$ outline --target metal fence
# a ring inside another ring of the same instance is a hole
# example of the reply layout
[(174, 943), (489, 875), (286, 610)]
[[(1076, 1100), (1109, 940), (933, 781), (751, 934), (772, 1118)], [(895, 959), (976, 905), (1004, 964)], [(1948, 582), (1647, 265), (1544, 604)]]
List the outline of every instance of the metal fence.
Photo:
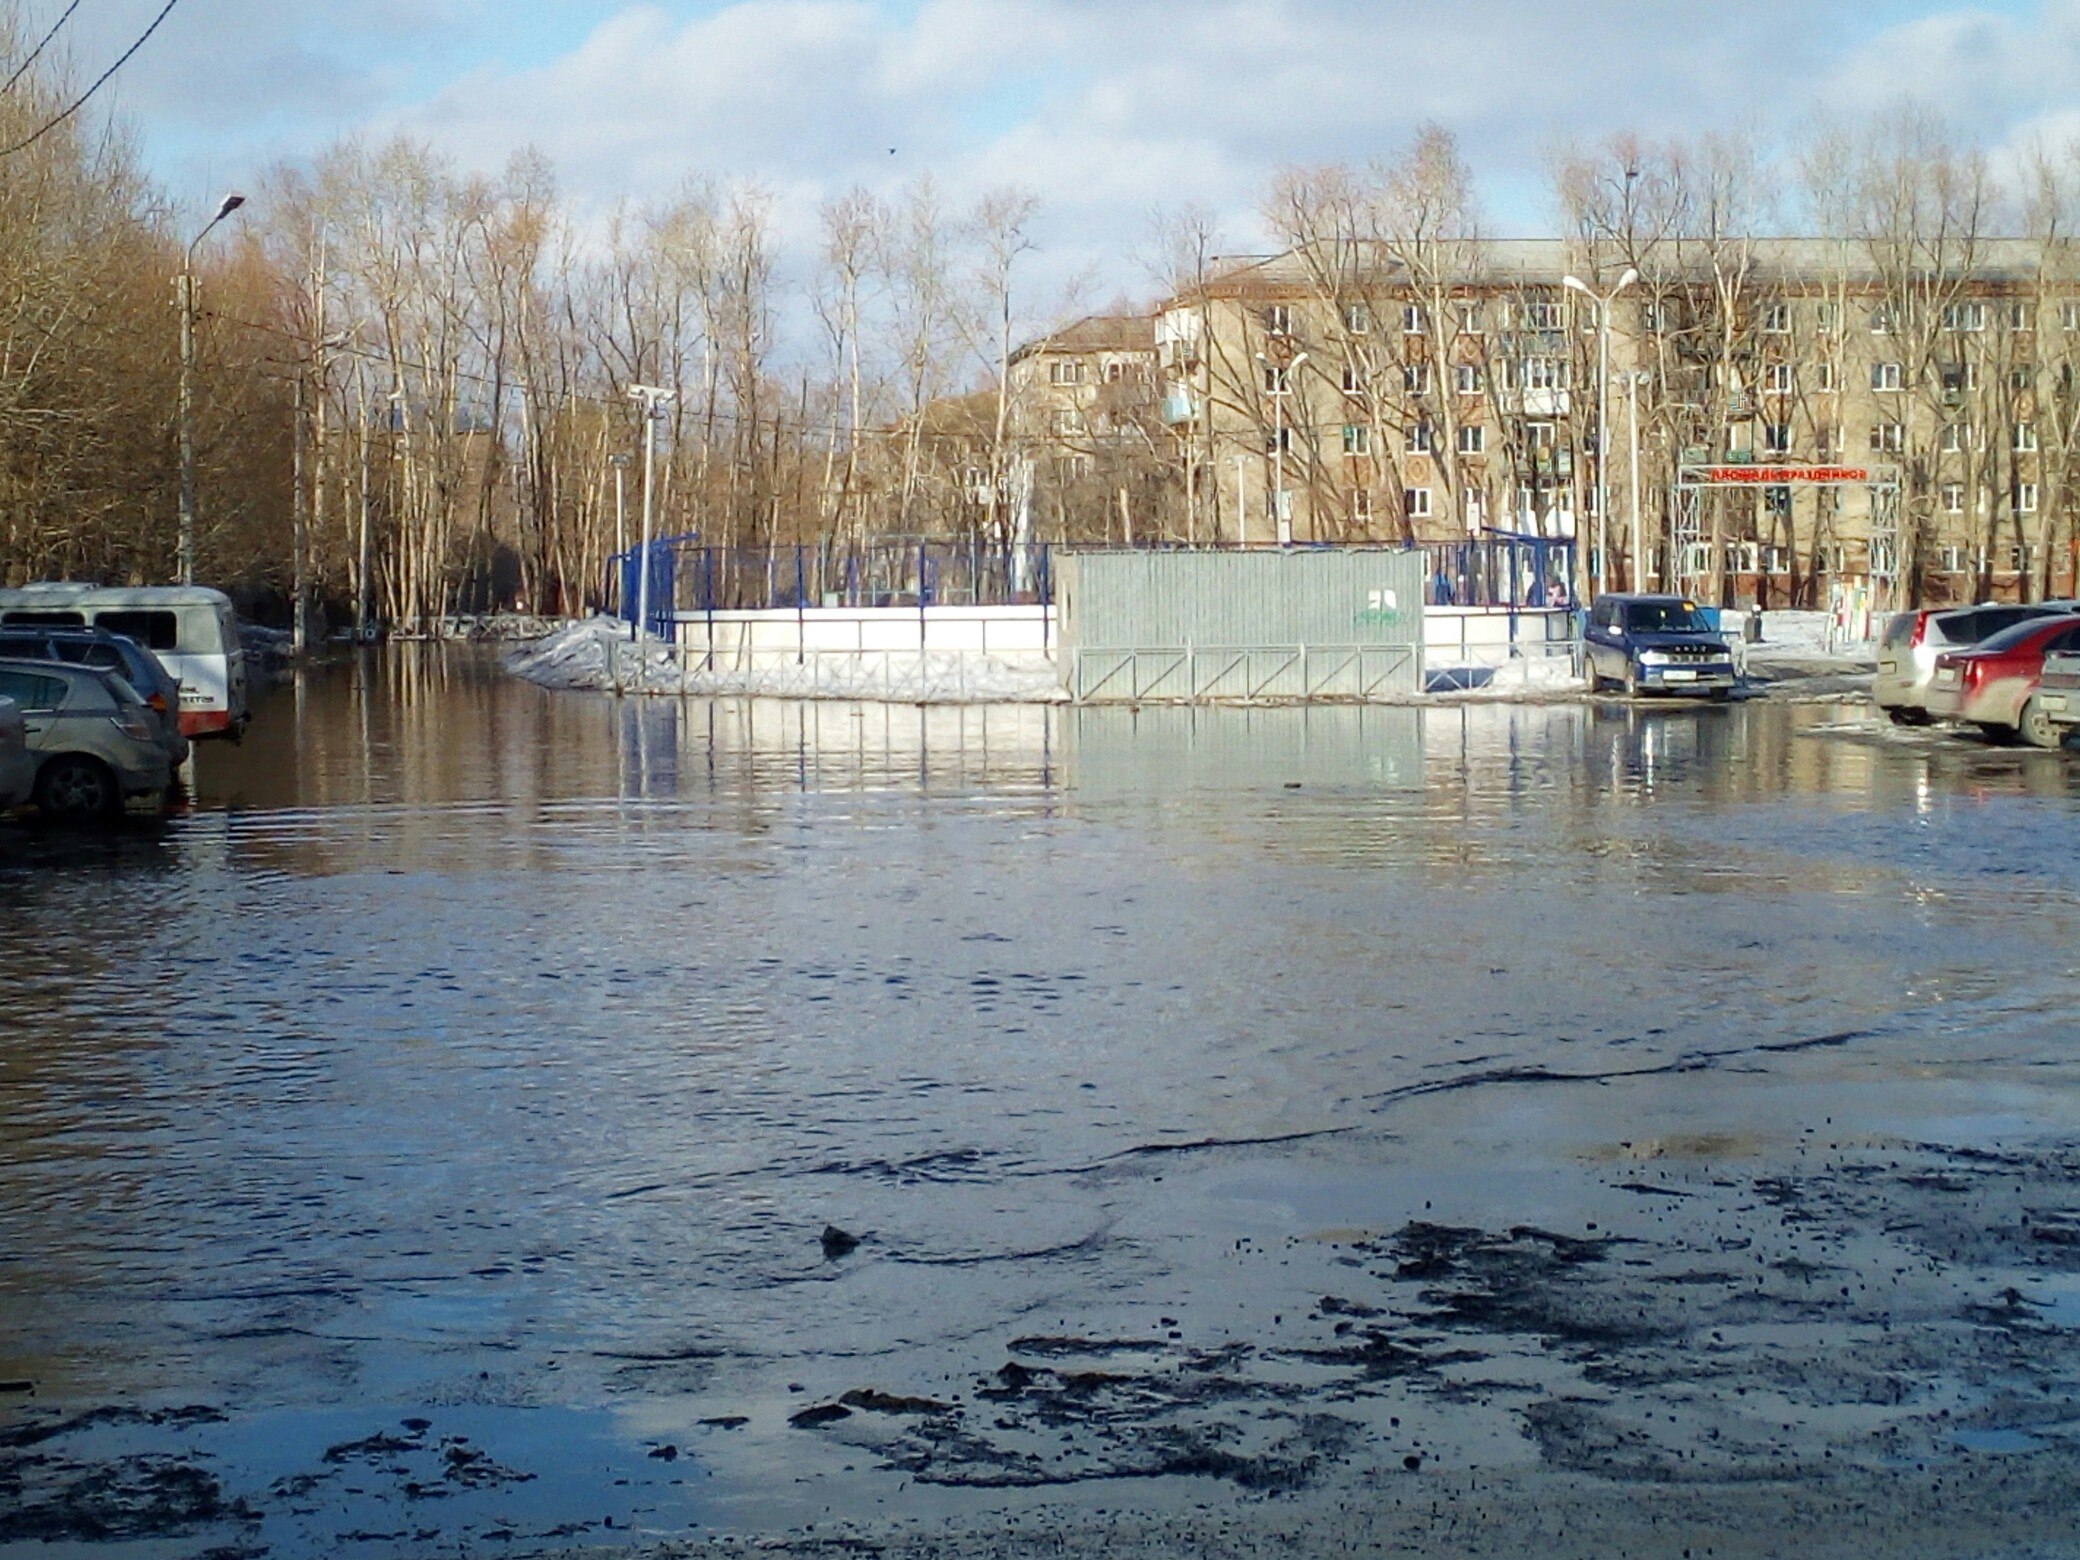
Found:
[[(1046, 604), (1052, 600), (1051, 548), (1046, 543), (1006, 547), (956, 540), (889, 541), (853, 546), (830, 544), (774, 544), (763, 547), (713, 547), (687, 537), (654, 540), (650, 554), (651, 631), (664, 634), (674, 616), (736, 610), (795, 610), (819, 607), (899, 607)], [(620, 617), (635, 622), (641, 584), (640, 547), (610, 559)]]
[[(862, 544), (772, 544), (762, 547), (711, 547), (690, 536), (660, 538), (650, 543), (650, 603), (653, 631), (663, 633), (674, 615), (732, 610), (789, 610), (819, 607), (891, 607), (1053, 604), (1055, 579), (1053, 544), (1035, 543), (1012, 547), (956, 539), (884, 541)], [(1424, 599), (1429, 605), (1490, 607), (1572, 606), (1575, 544), (1571, 540), (1500, 531), (1462, 542), (1424, 544)], [(612, 556), (609, 579), (620, 616), (633, 624), (641, 592), (640, 548)], [(1157, 546), (1138, 549), (1149, 553), (1233, 551)], [(1284, 551), (1299, 554), (1352, 549), (1301, 546)]]

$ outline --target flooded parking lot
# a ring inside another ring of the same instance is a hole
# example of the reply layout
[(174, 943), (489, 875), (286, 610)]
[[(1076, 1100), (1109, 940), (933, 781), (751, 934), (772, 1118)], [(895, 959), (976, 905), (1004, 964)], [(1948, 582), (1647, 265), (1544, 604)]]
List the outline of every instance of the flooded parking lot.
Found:
[(0, 1549), (115, 1543), (140, 1554), (500, 1552), (840, 1529), (892, 1550), (1136, 1513), (1150, 1554), (1201, 1524), (1478, 1548), (1566, 1516), (1550, 1552), (1680, 1549), (1704, 1521), (1723, 1556), (1787, 1523), (1960, 1553), (2071, 1543), (2080, 1406), (2080, 1122), (2072, 1030), (2080, 924), (2080, 759), (1887, 730), (1845, 705), (1079, 710), (633, 701), (539, 691), (472, 654), (401, 649), (309, 673), (267, 703), (244, 748), (205, 750), (187, 815), (112, 839), (0, 835)]

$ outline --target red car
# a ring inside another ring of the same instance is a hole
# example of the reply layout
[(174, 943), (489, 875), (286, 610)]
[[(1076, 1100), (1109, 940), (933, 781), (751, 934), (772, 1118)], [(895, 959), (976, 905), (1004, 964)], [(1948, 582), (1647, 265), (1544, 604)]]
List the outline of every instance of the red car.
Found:
[(2034, 697), (2047, 652), (2080, 650), (2080, 614), (2065, 614), (2018, 623), (1967, 649), (1938, 655), (1927, 697), (1927, 709), (1934, 719), (1966, 721), (1978, 725), (1992, 741), (2011, 741), (2019, 736), (2037, 747), (2058, 747), (2064, 731), (2050, 722)]

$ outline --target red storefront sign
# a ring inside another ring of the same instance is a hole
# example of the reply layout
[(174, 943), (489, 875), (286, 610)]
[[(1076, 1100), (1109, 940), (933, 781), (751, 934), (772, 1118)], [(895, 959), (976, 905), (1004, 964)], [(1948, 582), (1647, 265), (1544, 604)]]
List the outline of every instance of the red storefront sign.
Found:
[(1796, 483), (1847, 484), (1868, 482), (1872, 477), (1868, 468), (1843, 466), (1761, 465), (1741, 464), (1704, 467), (1701, 471), (1702, 479), (1708, 483), (1739, 485), (1786, 485)]

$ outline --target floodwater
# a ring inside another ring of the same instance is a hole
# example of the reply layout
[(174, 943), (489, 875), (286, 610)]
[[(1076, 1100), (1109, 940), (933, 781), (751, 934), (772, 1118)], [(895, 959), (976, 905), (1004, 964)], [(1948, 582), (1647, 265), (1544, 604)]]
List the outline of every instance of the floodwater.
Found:
[[(244, 747), (203, 750), (191, 811), (108, 840), (0, 830), (0, 1549), (396, 1554), (825, 1526), (889, 1516), (932, 1522), (1050, 1502), (1253, 1501), (1384, 1468), (1572, 1469), (1662, 1479), (1668, 1462), (1798, 1479), (1809, 1462), (2056, 1455), (2075, 1435), (2080, 759), (1878, 729), (1855, 706), (1590, 704), (1188, 712), (622, 701), (515, 684), (480, 653), (401, 648), (306, 672), (269, 699)], [(1761, 1423), (1723, 1382), (1767, 1383)]]

